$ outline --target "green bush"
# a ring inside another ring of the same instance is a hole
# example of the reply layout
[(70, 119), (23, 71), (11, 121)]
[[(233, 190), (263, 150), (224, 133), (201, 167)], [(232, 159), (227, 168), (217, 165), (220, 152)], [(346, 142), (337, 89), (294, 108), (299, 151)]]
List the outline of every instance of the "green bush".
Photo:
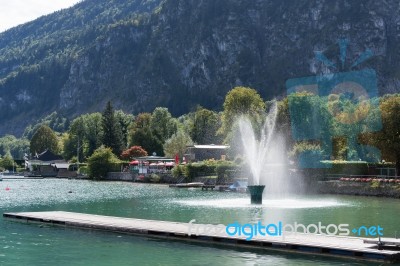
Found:
[(227, 161), (221, 163), (216, 166), (217, 180), (217, 184), (222, 184), (230, 182), (238, 172), (239, 170), (239, 168), (235, 163)]
[(88, 173), (90, 178), (98, 180), (105, 179), (107, 175), (107, 173), (114, 170), (116, 164), (120, 163), (119, 159), (114, 155), (111, 149), (112, 148), (106, 148), (102, 145), (101, 147), (94, 151), (94, 153), (88, 159)]
[[(227, 178), (231, 178), (238, 171), (239, 167), (235, 163), (230, 161), (225, 161), (207, 160), (205, 161), (196, 163), (192, 163), (185, 166), (180, 166), (179, 170), (178, 169), (173, 169), (173, 174), (174, 176), (178, 174), (182, 171), (185, 177), (192, 181), (195, 177), (204, 176), (214, 176), (216, 175), (218, 179), (223, 180)], [(174, 174), (175, 171), (175, 175)]]
[(187, 165), (186, 164), (184, 174), (189, 180), (193, 180), (195, 177), (202, 176), (206, 176), (215, 175), (216, 171), (216, 166), (215, 164), (197, 163), (192, 163)]
[(88, 166), (83, 166), (79, 167), (78, 173), (80, 174), (87, 175), (88, 175), (89, 171)]
[(0, 158), (0, 167), (10, 171), (12, 171), (15, 166), (14, 160), (13, 160), (11, 156), (6, 156), (8, 155), (4, 156), (1, 160)]
[(321, 162), (324, 166), (324, 171), (325, 175), (341, 175), (339, 174), (348, 175), (367, 175), (368, 173), (368, 163), (364, 161), (323, 161)]
[(25, 171), (27, 169), (24, 167), (17, 167), (16, 170), (16, 172), (21, 173)]
[[(109, 172), (121, 172), (122, 168), (123, 170), (124, 164), (123, 162), (114, 162), (116, 163), (111, 163), (110, 165)], [(125, 164), (126, 166), (126, 163)]]
[(172, 173), (173, 177), (177, 178), (183, 176), (184, 174), (184, 168), (186, 167), (179, 165), (177, 165), (172, 169)]
[(161, 179), (162, 178), (158, 175), (153, 173), (153, 174), (150, 175), (150, 182), (155, 183), (159, 183)]
[(372, 180), (370, 187), (375, 189), (380, 187), (380, 182), (377, 180)]

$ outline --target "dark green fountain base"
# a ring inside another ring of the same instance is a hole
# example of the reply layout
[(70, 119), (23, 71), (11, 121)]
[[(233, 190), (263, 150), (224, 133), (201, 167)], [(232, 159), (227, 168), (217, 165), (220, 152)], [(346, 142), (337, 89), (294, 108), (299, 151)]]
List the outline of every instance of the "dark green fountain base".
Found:
[(248, 186), (248, 189), (250, 193), (251, 199), (251, 204), (262, 204), (262, 197), (263, 191), (265, 187), (265, 185), (254, 185), (252, 186)]

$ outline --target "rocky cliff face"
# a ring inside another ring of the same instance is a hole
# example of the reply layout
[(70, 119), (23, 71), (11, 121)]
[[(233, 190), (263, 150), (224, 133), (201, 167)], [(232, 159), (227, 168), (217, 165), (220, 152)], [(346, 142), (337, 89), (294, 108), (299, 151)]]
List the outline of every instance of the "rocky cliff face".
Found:
[[(79, 27), (75, 27), (60, 37), (63, 43), (56, 46), (48, 44), (48, 49), (43, 48), (47, 56), (38, 62), (34, 60), (42, 54), (25, 55), (23, 60), (18, 61), (18, 54), (13, 54), (15, 61), (9, 60), (6, 67), (1, 58), (10, 58), (9, 51), (21, 47), (21, 41), (16, 33), (5, 41), (0, 41), (0, 109), (5, 115), (0, 120), (1, 124), (18, 121), (21, 126), (27, 123), (31, 116), (41, 116), (58, 108), (71, 117), (84, 112), (103, 110), (106, 101), (112, 100), (116, 107), (132, 112), (150, 111), (157, 106), (166, 106), (176, 115), (186, 112), (198, 104), (211, 108), (221, 108), (226, 92), (238, 85), (249, 86), (258, 90), (266, 98), (285, 96), (285, 81), (291, 78), (343, 71), (358, 70), (368, 67), (377, 70), (380, 94), (399, 91), (400, 70), (396, 67), (400, 57), (400, 29), (399, 4), (395, 1), (342, 1), (320, 0), (306, 1), (284, 0), (256, 0), (252, 1), (238, 0), (167, 0), (163, 1), (109, 1), (91, 20), (83, 16), (88, 21), (95, 20), (104, 26), (88, 28), (83, 37), (73, 37)], [(338, 39), (348, 39), (347, 60), (343, 66), (339, 61)], [(315, 51), (321, 51), (340, 67), (334, 69), (327, 67), (315, 59)], [(372, 58), (357, 67), (350, 67), (367, 48), (375, 54)], [(34, 28), (35, 22), (13, 30), (26, 32), (25, 27)], [(70, 10), (76, 15), (83, 8), (79, 5)], [(109, 21), (114, 11), (120, 14), (117, 19)], [(0, 133), (9, 132), (11, 127), (0, 127)], [(130, 12), (123, 12), (127, 7), (127, 2), (137, 2), (135, 6), (128, 4)], [(35, 39), (27, 33), (23, 40), (30, 38), (40, 43), (40, 38)], [(49, 24), (60, 15), (56, 13), (51, 16)], [(0, 38), (9, 37), (6, 31)], [(21, 127), (16, 127), (13, 131), (18, 133)], [(88, 0), (81, 4), (90, 4)]]

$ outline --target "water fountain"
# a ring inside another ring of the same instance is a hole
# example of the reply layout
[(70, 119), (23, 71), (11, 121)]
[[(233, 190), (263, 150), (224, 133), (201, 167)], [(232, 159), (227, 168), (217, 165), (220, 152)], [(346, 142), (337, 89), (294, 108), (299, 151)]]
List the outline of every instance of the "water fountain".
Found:
[[(251, 172), (251, 177), (249, 180), (248, 190), (251, 197), (251, 204), (262, 204), (262, 195), (265, 188), (265, 182), (261, 183), (267, 176), (266, 172), (270, 170), (267, 164), (271, 162), (271, 155), (273, 155), (271, 141), (276, 139), (275, 127), (278, 109), (276, 101), (274, 101), (268, 113), (267, 114), (265, 122), (260, 131), (260, 135), (257, 136), (249, 118), (245, 117), (241, 117), (239, 120), (239, 127), (241, 135), (241, 138), (244, 149), (247, 162)], [(275, 160), (277, 159), (275, 155)]]

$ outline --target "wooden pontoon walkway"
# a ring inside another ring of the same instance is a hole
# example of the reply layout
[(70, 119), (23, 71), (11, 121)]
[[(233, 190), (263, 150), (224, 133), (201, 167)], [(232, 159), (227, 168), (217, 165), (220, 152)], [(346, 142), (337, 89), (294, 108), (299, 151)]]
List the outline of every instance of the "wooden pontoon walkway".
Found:
[[(3, 217), (11, 219), (15, 219), (26, 222), (36, 222), (57, 225), (61, 226), (83, 228), (150, 236), (151, 237), (161, 237), (214, 244), (219, 244), (235, 246), (286, 251), (302, 253), (308, 253), (359, 259), (384, 261), (387, 262), (396, 262), (400, 261), (400, 250), (378, 250), (377, 245), (373, 244), (364, 243), (365, 238), (320, 235), (312, 234), (306, 234), (286, 235), (285, 237), (261, 236), (256, 236), (250, 241), (246, 241), (244, 236), (230, 236), (224, 232), (222, 233), (203, 233), (196, 236), (194, 228), (189, 235), (189, 223), (184, 223), (126, 218), (57, 211), (49, 212), (36, 212), (4, 213)], [(203, 226), (198, 224), (193, 224), (196, 226)]]

